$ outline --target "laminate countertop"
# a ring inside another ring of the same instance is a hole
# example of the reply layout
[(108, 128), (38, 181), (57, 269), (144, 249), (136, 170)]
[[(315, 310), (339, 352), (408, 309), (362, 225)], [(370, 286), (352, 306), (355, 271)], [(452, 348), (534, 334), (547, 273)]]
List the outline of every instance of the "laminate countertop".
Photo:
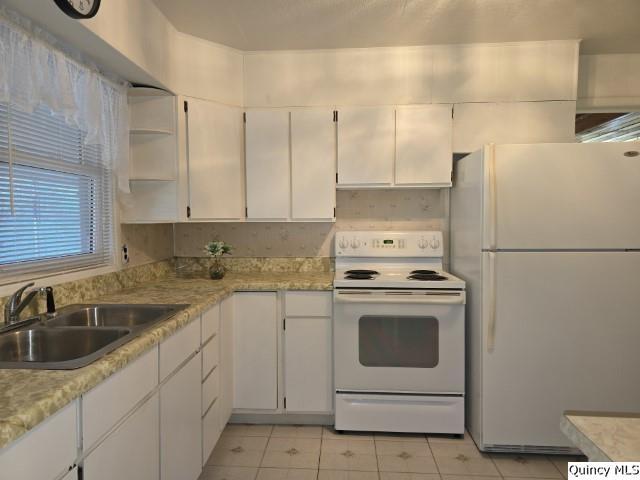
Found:
[(591, 461), (602, 462), (611, 462), (640, 461), (640, 414), (578, 411), (566, 411), (561, 421), (561, 430)]
[(259, 272), (255, 273), (230, 273), (222, 280), (212, 280), (205, 278), (174, 275), (113, 293), (97, 297), (84, 303), (130, 303), (149, 304), (153, 303), (190, 304), (187, 308), (167, 320), (156, 325), (131, 341), (89, 365), (75, 370), (54, 370), (0, 369), (0, 448), (4, 448), (68, 404), (96, 386), (153, 347), (191, 322), (197, 319), (199, 314), (237, 291), (248, 290), (332, 290), (333, 272), (307, 273), (292, 272), (286, 273)]

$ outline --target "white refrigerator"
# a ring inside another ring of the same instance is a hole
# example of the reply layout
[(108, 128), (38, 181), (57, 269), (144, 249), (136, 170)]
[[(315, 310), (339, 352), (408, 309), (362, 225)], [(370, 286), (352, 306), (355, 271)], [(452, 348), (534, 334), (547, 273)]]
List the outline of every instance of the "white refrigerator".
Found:
[(467, 427), (482, 451), (569, 452), (573, 446), (558, 428), (564, 410), (640, 411), (640, 155), (640, 142), (586, 144), (488, 145), (456, 162), (451, 201), (451, 272), (467, 281)]

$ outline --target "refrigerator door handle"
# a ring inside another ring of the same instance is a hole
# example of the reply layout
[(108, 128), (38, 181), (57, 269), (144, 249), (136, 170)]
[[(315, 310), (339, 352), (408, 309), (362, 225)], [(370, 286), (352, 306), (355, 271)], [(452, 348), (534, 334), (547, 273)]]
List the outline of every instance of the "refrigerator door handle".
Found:
[(496, 250), (497, 211), (496, 188), (497, 190), (496, 181), (496, 161), (495, 144), (491, 143), (488, 147), (489, 159), (488, 165), (489, 183), (489, 223), (489, 227), (488, 231), (489, 237), (489, 250)]
[(487, 330), (487, 349), (488, 353), (493, 353), (495, 346), (496, 318), (496, 252), (488, 252), (489, 266), (488, 264), (489, 272), (489, 297), (488, 314), (489, 314)]

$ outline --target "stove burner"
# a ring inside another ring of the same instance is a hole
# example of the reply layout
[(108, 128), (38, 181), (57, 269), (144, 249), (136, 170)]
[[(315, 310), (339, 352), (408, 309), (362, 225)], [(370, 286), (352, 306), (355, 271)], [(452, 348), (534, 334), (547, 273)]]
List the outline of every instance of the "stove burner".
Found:
[(378, 275), (379, 273), (378, 271), (366, 269), (352, 269), (354, 270), (349, 270), (345, 272), (348, 275), (352, 274), (359, 275)]
[(415, 274), (426, 275), (436, 275), (438, 274), (437, 271), (431, 270), (425, 270), (419, 269), (421, 270), (414, 270), (410, 272), (411, 275)]
[(429, 274), (415, 273), (410, 274), (407, 278), (411, 280), (430, 281), (442, 281), (447, 280), (447, 277), (437, 274)]
[(373, 275), (365, 273), (351, 273), (345, 275), (345, 279), (364, 280), (370, 280), (374, 279)]

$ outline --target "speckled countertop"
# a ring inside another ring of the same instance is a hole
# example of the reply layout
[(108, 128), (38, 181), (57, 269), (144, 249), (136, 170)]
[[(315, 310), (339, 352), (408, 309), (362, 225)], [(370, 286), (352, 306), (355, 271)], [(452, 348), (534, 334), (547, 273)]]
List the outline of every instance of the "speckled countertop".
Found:
[(561, 421), (561, 430), (591, 461), (604, 462), (618, 461), (620, 462), (640, 460), (640, 414), (624, 413), (595, 412), (567, 411)]
[(146, 283), (111, 294), (100, 296), (86, 303), (165, 303), (190, 304), (190, 306), (170, 319), (163, 322), (99, 360), (83, 368), (65, 371), (43, 370), (0, 370), (0, 449), (6, 446), (81, 395), (91, 389), (193, 320), (200, 313), (237, 290), (332, 290), (332, 272), (312, 273), (261, 273), (229, 273), (223, 280), (213, 281), (205, 278), (172, 276)]

